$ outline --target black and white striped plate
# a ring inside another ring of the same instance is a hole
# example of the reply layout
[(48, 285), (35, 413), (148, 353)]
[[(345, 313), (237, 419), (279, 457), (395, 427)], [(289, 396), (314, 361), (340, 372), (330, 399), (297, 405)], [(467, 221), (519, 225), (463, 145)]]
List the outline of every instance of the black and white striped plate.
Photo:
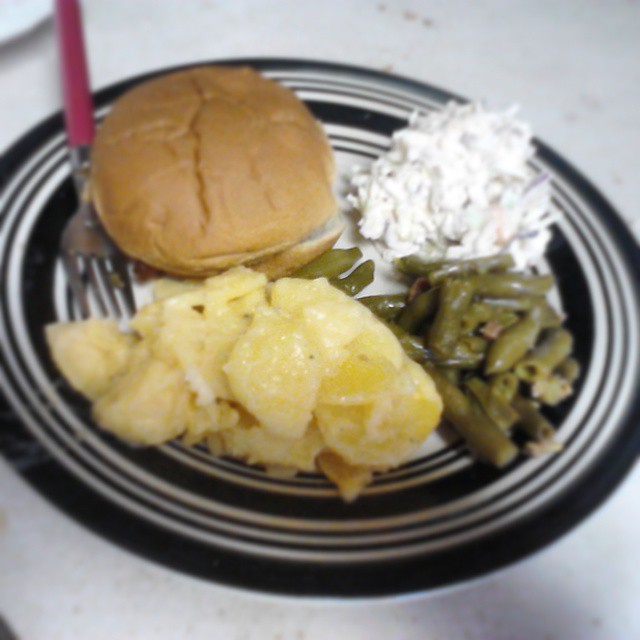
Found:
[[(432, 590), (478, 577), (518, 560), (558, 538), (594, 510), (621, 480), (639, 451), (640, 329), (640, 253), (618, 216), (586, 179), (541, 142), (534, 165), (552, 174), (554, 207), (563, 211), (542, 269), (555, 273), (558, 299), (566, 312), (584, 374), (572, 399), (548, 413), (565, 448), (561, 455), (519, 460), (503, 473), (471, 461), (461, 446), (434, 437), (415, 460), (377, 479), (354, 505), (343, 505), (328, 482), (316, 474), (281, 480), (242, 464), (174, 443), (151, 449), (132, 449), (95, 428), (90, 419), (89, 406), (63, 383), (49, 359), (42, 332), (46, 323), (75, 316), (58, 257), (59, 235), (74, 207), (61, 118), (58, 114), (31, 131), (10, 149), (0, 164), (0, 382), (5, 401), (1, 407), (0, 449), (24, 477), (61, 509), (106, 538), (155, 561), (217, 582), (278, 594), (348, 597), (382, 596)], [(327, 127), (341, 172), (375, 158), (387, 147), (391, 132), (404, 125), (413, 109), (435, 110), (454, 95), (409, 80), (345, 66), (285, 60), (242, 60), (294, 90)], [(145, 78), (135, 78), (104, 90), (95, 97), (100, 117), (116, 97)]]

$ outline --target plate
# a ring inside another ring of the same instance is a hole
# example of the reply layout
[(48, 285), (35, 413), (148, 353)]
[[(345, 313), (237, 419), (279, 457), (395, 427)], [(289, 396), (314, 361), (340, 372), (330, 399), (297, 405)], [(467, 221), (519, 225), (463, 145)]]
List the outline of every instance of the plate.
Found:
[[(440, 589), (491, 573), (537, 551), (574, 527), (609, 495), (632, 465), (640, 448), (636, 417), (640, 409), (640, 254), (619, 216), (591, 184), (548, 146), (538, 141), (534, 167), (551, 173), (554, 208), (563, 211), (544, 262), (537, 266), (556, 275), (558, 300), (566, 312), (584, 371), (572, 399), (546, 413), (558, 429), (564, 452), (555, 456), (519, 459), (503, 472), (472, 461), (461, 444), (433, 438), (421, 455), (398, 469), (380, 476), (353, 505), (345, 505), (325, 478), (310, 473), (289, 479), (271, 477), (262, 470), (175, 443), (149, 449), (131, 448), (97, 429), (90, 420), (89, 406), (63, 383), (49, 358), (43, 336), (43, 325), (75, 314), (58, 255), (60, 233), (75, 206), (60, 115), (54, 115), (24, 136), (2, 159), (0, 178), (3, 190), (0, 206), (0, 380), (3, 397), (0, 449), (17, 470), (52, 503), (106, 539), (161, 564), (220, 583), (273, 594), (350, 598), (382, 597)], [(294, 90), (326, 127), (343, 177), (354, 164), (368, 163), (387, 148), (391, 132), (405, 125), (411, 111), (437, 109), (456, 96), (421, 83), (368, 70), (316, 62), (262, 59), (223, 61), (227, 64), (249, 64)], [(96, 95), (97, 115), (102, 118), (115, 98), (151, 75), (113, 85)]]

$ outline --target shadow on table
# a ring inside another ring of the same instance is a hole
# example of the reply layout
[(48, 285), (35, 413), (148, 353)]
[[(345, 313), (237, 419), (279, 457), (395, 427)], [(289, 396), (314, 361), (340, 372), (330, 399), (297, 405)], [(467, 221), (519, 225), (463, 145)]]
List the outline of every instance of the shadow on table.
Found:
[(17, 636), (15, 634), (11, 629), (6, 621), (0, 613), (0, 640), (17, 640)]
[(53, 29), (53, 19), (47, 18), (26, 32), (19, 34), (9, 40), (0, 43), (0, 61), (21, 55), (26, 51), (37, 46), (41, 47), (43, 43), (53, 42), (52, 27)]

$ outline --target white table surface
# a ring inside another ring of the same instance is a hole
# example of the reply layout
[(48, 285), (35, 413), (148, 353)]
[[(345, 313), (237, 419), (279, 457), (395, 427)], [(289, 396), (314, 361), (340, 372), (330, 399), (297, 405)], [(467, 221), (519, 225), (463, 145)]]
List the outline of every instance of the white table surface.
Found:
[[(637, 230), (640, 226), (640, 180), (638, 176), (640, 139), (640, 2), (633, 0), (438, 1), (393, 0), (86, 0), (85, 18), (93, 85), (98, 88), (131, 75), (180, 63), (228, 57), (282, 56), (343, 62), (407, 75), (499, 107), (518, 102), (538, 135), (586, 173)], [(314, 640), (322, 638), (428, 640), (632, 640), (640, 636), (640, 470), (637, 466), (602, 508), (550, 548), (496, 576), (440, 596), (365, 605), (276, 601), (233, 591), (175, 573), (120, 550), (66, 518), (32, 489), (0, 458), (0, 611), (10, 622), (20, 640), (89, 639), (145, 639)], [(0, 47), (0, 150), (60, 105), (52, 26), (45, 23), (27, 36)]]

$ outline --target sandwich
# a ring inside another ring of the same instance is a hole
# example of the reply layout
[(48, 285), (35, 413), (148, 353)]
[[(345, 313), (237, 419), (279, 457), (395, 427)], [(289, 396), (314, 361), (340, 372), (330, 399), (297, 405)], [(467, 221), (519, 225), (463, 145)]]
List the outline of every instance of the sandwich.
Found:
[(193, 278), (209, 276), (241, 264), (259, 270), (274, 278), (292, 272), (332, 246), (344, 228), (332, 189), (335, 173), (332, 150), (324, 131), (306, 106), (290, 90), (247, 67), (204, 66), (167, 74), (139, 85), (118, 99), (98, 131), (92, 150), (91, 195), (104, 228), (124, 253), (145, 265), (167, 274)]

